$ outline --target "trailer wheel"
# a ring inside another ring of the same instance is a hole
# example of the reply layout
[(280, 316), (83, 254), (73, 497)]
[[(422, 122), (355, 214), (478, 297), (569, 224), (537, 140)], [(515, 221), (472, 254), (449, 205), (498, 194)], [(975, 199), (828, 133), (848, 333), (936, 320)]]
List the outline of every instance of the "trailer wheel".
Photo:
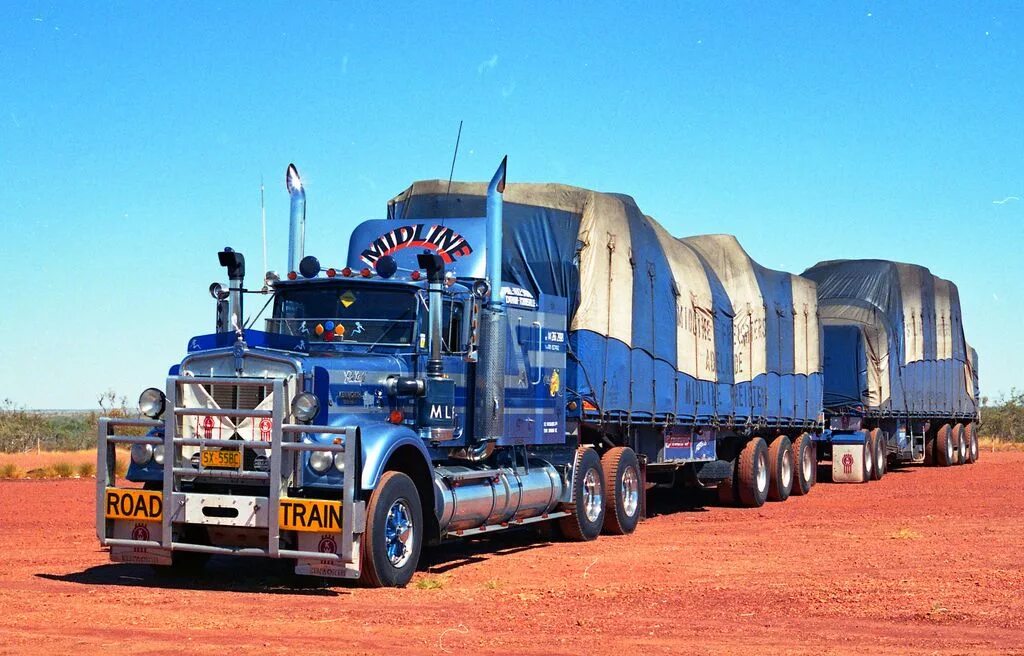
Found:
[(768, 459), (770, 467), (770, 475), (768, 499), (774, 501), (785, 501), (790, 495), (793, 486), (794, 472), (794, 465), (791, 442), (787, 436), (779, 435), (774, 438), (769, 447)]
[(601, 465), (604, 473), (605, 507), (605, 516), (603, 522), (603, 531), (608, 534), (625, 535), (634, 531), (640, 519), (641, 501), (644, 491), (641, 486), (639, 463), (633, 450), (628, 447), (614, 447), (601, 456)]
[(958, 423), (952, 427), (955, 450), (954, 464), (960, 465), (968, 463), (967, 444), (965, 438), (964, 424)]
[(970, 464), (977, 462), (979, 456), (979, 452), (976, 426), (973, 422), (971, 423), (965, 424), (964, 433), (964, 438), (967, 442), (967, 452), (968, 458), (967, 462)]
[(874, 457), (873, 462), (874, 468), (872, 474), (872, 480), (879, 480), (884, 476), (886, 468), (886, 434), (876, 427), (869, 434), (870, 443), (872, 444)]
[(800, 496), (808, 493), (815, 482), (817, 465), (816, 448), (809, 434), (803, 433), (793, 441), (791, 446), (792, 460), (794, 464), (794, 475), (791, 490), (791, 494)]
[(948, 424), (943, 424), (937, 431), (935, 441), (936, 462), (938, 466), (947, 467), (953, 465), (955, 462), (956, 445), (953, 438), (951, 426)]
[(933, 435), (925, 435), (925, 442), (924, 459), (923, 463), (927, 466), (937, 466), (938, 464), (936, 454), (936, 437)]
[(867, 482), (873, 479), (875, 466), (874, 461), (876, 445), (872, 438), (870, 432), (865, 439), (863, 455), (863, 482)]
[(605, 513), (604, 491), (603, 487), (604, 477), (599, 456), (592, 447), (580, 447), (577, 451), (577, 464), (573, 477), (573, 503), (565, 505), (561, 508), (571, 514), (559, 520), (559, 527), (565, 538), (574, 541), (587, 541), (595, 539), (600, 533), (603, 525)]
[(736, 475), (736, 493), (740, 504), (747, 507), (759, 507), (763, 505), (768, 495), (769, 483), (769, 467), (768, 448), (764, 440), (758, 436), (747, 442), (740, 454), (737, 462)]
[(372, 587), (404, 587), (411, 579), (417, 567), (424, 535), (424, 523), (418, 490), (411, 478), (402, 472), (390, 471), (384, 473), (370, 497), (366, 512), (366, 526), (360, 544), (361, 566), (360, 583)]

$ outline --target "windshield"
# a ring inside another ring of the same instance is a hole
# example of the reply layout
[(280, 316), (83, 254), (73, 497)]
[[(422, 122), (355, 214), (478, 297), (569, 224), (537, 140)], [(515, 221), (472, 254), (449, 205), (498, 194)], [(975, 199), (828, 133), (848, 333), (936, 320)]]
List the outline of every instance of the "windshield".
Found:
[(318, 284), (279, 289), (275, 298), (274, 319), (268, 319), (268, 331), (284, 334), (307, 337), (311, 342), (339, 342), (390, 345), (411, 345), (413, 341), (416, 313), (415, 291), (352, 283), (345, 281), (334, 284)]

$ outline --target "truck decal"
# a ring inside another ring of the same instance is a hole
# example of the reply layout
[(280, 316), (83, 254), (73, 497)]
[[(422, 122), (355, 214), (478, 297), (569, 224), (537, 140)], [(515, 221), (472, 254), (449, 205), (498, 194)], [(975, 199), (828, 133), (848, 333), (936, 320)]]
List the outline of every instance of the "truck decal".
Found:
[(425, 247), (437, 252), (445, 263), (449, 264), (459, 257), (468, 255), (474, 251), (468, 241), (461, 235), (451, 228), (443, 225), (431, 225), (428, 230), (424, 224), (417, 224), (397, 227), (374, 240), (361, 254), (361, 260), (373, 267), (379, 258), (410, 247)]

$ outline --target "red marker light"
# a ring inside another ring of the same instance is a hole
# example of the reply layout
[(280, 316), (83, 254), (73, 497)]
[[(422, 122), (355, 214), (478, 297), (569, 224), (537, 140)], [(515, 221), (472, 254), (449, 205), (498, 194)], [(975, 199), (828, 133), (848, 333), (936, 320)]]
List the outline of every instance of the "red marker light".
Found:
[(352, 271), (350, 267), (346, 267), (344, 268), (343, 268), (341, 274), (345, 277), (349, 277), (352, 275)]
[(332, 278), (333, 278), (337, 275), (337, 271), (333, 268), (329, 268), (326, 273), (327, 277)]
[(290, 280), (296, 280), (297, 278), (297, 273), (294, 271), (292, 271), (287, 274), (287, 278)]
[(396, 424), (400, 424), (404, 419), (404, 415), (401, 411), (396, 409), (391, 411), (389, 417), (390, 423)]
[(413, 270), (411, 274), (411, 278), (413, 281), (417, 281), (421, 278), (421, 274), (419, 270)]
[(371, 277), (371, 272), (369, 268), (363, 268), (360, 273), (362, 277), (367, 278)]
[(328, 342), (332, 342), (334, 339), (335, 335), (333, 331), (328, 331), (323, 334), (323, 339)]

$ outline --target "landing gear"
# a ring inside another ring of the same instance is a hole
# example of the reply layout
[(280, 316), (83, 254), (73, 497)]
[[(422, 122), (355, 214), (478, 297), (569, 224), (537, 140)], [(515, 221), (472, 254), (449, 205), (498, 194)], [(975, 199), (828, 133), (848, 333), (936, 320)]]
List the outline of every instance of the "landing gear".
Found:
[(403, 587), (408, 584), (417, 566), (423, 541), (424, 524), (419, 494), (410, 476), (400, 472), (388, 471), (381, 478), (370, 499), (366, 513), (366, 527), (360, 545), (361, 570), (360, 582), (371, 587)]
[(604, 475), (600, 459), (596, 451), (591, 447), (581, 447), (577, 450), (576, 465), (573, 480), (573, 503), (564, 505), (562, 509), (571, 514), (559, 520), (559, 527), (564, 537), (574, 541), (588, 541), (597, 538), (603, 526), (606, 511), (605, 506)]
[(601, 465), (604, 475), (604, 489), (606, 496), (603, 530), (606, 534), (625, 535), (634, 531), (640, 519), (642, 494), (639, 464), (637, 457), (630, 447), (616, 447), (607, 451), (601, 458)]

